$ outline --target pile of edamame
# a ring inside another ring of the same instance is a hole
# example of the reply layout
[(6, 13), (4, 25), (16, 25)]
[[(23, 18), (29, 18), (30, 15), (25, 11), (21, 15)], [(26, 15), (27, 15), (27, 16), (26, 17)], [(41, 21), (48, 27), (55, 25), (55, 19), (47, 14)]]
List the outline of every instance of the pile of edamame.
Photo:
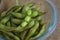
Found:
[(7, 10), (2, 12), (1, 14), (0, 12), (0, 33), (5, 39), (6, 40), (33, 40), (41, 36), (41, 34), (42, 36), (45, 30), (44, 20), (43, 22), (42, 17), (45, 13), (46, 12), (41, 12), (40, 10), (40, 6), (38, 6), (34, 8), (33, 9), (34, 4), (35, 3), (31, 2), (27, 4), (22, 6), (17, 6), (19, 5), (15, 6), (17, 5), (13, 6)]

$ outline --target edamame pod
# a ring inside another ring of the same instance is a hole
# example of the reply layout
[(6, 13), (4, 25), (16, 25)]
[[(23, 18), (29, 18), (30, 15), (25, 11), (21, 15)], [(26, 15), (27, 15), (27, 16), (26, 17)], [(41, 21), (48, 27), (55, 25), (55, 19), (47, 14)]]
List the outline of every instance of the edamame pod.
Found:
[(36, 21), (35, 25), (30, 29), (25, 39), (25, 40), (29, 40), (30, 38), (36, 31), (39, 26), (39, 23)]
[(1, 18), (5, 17), (6, 15), (6, 11), (5, 11), (1, 13)]
[(31, 17), (35, 17), (39, 15), (39, 12), (35, 10), (34, 12), (33, 10)]
[(30, 8), (28, 6), (24, 6), (22, 10), (22, 14), (23, 12), (25, 14)]
[(20, 6), (14, 6), (16, 5), (12, 6), (11, 8), (7, 9), (7, 12), (6, 10), (4, 14), (6, 14), (3, 16), (8, 16), (6, 15), (10, 14), (10, 12), (14, 11), (15, 9), (19, 7)]
[(26, 16), (20, 13), (18, 13), (12, 12), (11, 14), (15, 17), (20, 18), (24, 18)]
[(31, 7), (36, 3), (33, 2), (31, 2), (26, 5), (26, 6)]
[(13, 21), (11, 22), (15, 24), (19, 24), (23, 21), (22, 20), (14, 18), (13, 17), (11, 21)]
[(28, 31), (28, 30), (21, 32), (20, 35), (21, 39), (24, 40)]
[(15, 27), (8, 27), (0, 23), (0, 30), (11, 31), (12, 31), (17, 28)]
[(5, 30), (1, 30), (2, 32), (14, 38), (14, 40), (19, 40), (21, 39), (13, 34), (14, 33), (3, 31)]
[(29, 3), (25, 6), (23, 7), (22, 12), (22, 13), (26, 13), (30, 8), (31, 7), (35, 4), (32, 2), (30, 3)]
[(42, 16), (38, 15), (37, 17), (33, 18), (34, 20), (39, 21), (42, 19)]
[(39, 37), (42, 36), (45, 31), (45, 25), (43, 25), (43, 26), (39, 32), (36, 36), (31, 38), (32, 39), (30, 40), (35, 39)]
[(34, 19), (33, 21), (32, 19), (30, 23), (29, 22), (26, 28), (23, 29), (28, 29), (33, 27), (35, 23)]
[(23, 27), (19, 26), (15, 29), (15, 31), (20, 32), (25, 31), (23, 30), (28, 30), (30, 28), (34, 26), (35, 22), (33, 19), (30, 23), (28, 23), (27, 27)]
[(4, 18), (1, 20), (2, 25), (3, 24), (5, 24), (9, 21), (10, 17), (11, 16), (8, 16)]
[(40, 17), (41, 16), (45, 14), (47, 12), (39, 12)]
[(24, 20), (21, 24), (22, 27), (26, 27), (28, 23), (25, 21)]
[(36, 11), (40, 11), (41, 6), (39, 4), (35, 9)]
[(26, 22), (28, 22), (32, 19), (31, 18), (30, 16), (26, 16), (25, 19)]
[(30, 16), (31, 16), (32, 12), (32, 10), (30, 8), (27, 12), (27, 15)]
[(31, 17), (30, 16), (26, 16), (25, 19), (21, 24), (22, 27), (26, 27), (26, 26), (31, 19)]
[(20, 6), (17, 6), (13, 5), (13, 6), (8, 9), (7, 9), (6, 13), (8, 13), (14, 11), (16, 10), (14, 9), (16, 9)]
[(4, 36), (4, 40), (13, 40), (13, 39), (9, 37), (9, 36), (4, 33), (2, 35)]
[(14, 11), (15, 12), (16, 12), (20, 11), (22, 7), (20, 6), (19, 8)]

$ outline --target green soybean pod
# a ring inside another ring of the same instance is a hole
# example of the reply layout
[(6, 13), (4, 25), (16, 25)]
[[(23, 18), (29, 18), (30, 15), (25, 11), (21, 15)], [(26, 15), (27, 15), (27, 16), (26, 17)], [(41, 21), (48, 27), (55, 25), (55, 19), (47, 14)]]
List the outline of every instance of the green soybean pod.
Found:
[(22, 9), (22, 13), (26, 14), (25, 13), (30, 9), (28, 6), (24, 6)]
[(14, 38), (14, 40), (20, 40), (20, 38), (13, 34), (13, 33), (2, 30), (1, 29), (2, 32)]
[(30, 16), (26, 16), (25, 19), (26, 22), (28, 22), (32, 19), (31, 18)]
[(39, 12), (40, 17), (41, 16), (47, 13), (45, 12)]
[(28, 23), (25, 21), (24, 20), (21, 24), (22, 27), (26, 27)]
[(30, 40), (35, 39), (43, 35), (45, 31), (45, 25), (43, 25), (42, 28), (36, 36), (31, 38), (32, 39)]
[(32, 21), (28, 23), (28, 24), (25, 28), (24, 27), (22, 31), (25, 30), (27, 30), (33, 27), (35, 23), (35, 21), (33, 19)]
[(26, 16), (20, 13), (11, 12), (11, 14), (15, 17), (20, 18), (24, 18)]
[(4, 40), (13, 40), (13, 39), (9, 37), (9, 36), (4, 33), (2, 34), (4, 38)]
[(16, 12), (20, 11), (22, 7), (21, 6), (14, 11), (15, 12)]
[(39, 12), (35, 10), (33, 10), (31, 17), (35, 17), (39, 15)]
[(5, 17), (6, 15), (6, 11), (5, 11), (1, 13), (1, 18)]
[(38, 16), (33, 19), (39, 21), (42, 19), (42, 16), (38, 15)]
[(8, 25), (8, 27), (0, 23), (0, 30), (11, 31), (22, 32), (20, 31), (24, 28), (19, 26), (17, 27), (9, 27)]
[(9, 21), (6, 25), (10, 27), (11, 25), (11, 23)]
[(2, 25), (3, 24), (5, 24), (9, 21), (10, 17), (11, 16), (8, 16), (4, 18), (1, 20)]
[(19, 26), (14, 30), (17, 32), (21, 32), (25, 30), (27, 30), (34, 26), (35, 22), (33, 19), (32, 21), (28, 23), (27, 27), (23, 27)]
[(15, 23), (11, 22), (11, 26), (9, 27), (17, 27), (18, 24), (13, 24)]
[(36, 3), (33, 2), (31, 2), (26, 5), (26, 6), (31, 7)]
[(16, 27), (9, 27), (8, 25), (8, 27), (0, 23), (0, 30), (11, 31), (12, 31), (16, 29)]
[(26, 13), (30, 8), (31, 7), (35, 4), (32, 2), (30, 3), (29, 3), (23, 7), (22, 12), (22, 13)]
[(29, 40), (31, 36), (35, 33), (39, 26), (39, 22), (36, 21), (35, 25), (30, 29), (25, 39), (25, 40)]
[(28, 24), (26, 28), (24, 28), (25, 30), (28, 29), (32, 28), (34, 26), (35, 22), (34, 20), (31, 20)]
[(30, 16), (31, 16), (32, 12), (32, 10), (30, 8), (27, 12), (27, 15)]
[(40, 11), (41, 6), (39, 4), (35, 9), (35, 10)]
[(18, 6), (15, 5), (11, 6), (11, 7), (7, 9), (6, 13), (8, 13), (15, 10), (16, 9), (20, 7)]
[(11, 8), (7, 9), (8, 10), (1, 13), (1, 18), (3, 18), (4, 17), (12, 11), (16, 9), (18, 6), (14, 7), (16, 6), (12, 6)]
[(24, 40), (28, 31), (29, 30), (24, 30), (26, 31), (22, 31), (20, 34), (21, 40)]
[(11, 22), (12, 20), (12, 23), (17, 24), (19, 24), (23, 21), (21, 20), (16, 18), (12, 18)]
[(26, 27), (26, 26), (31, 19), (31, 17), (30, 16), (26, 16), (25, 19), (21, 24), (22, 27)]
[(39, 23), (41, 24), (39, 25), (44, 25), (45, 23), (43, 19), (42, 20), (41, 19)]

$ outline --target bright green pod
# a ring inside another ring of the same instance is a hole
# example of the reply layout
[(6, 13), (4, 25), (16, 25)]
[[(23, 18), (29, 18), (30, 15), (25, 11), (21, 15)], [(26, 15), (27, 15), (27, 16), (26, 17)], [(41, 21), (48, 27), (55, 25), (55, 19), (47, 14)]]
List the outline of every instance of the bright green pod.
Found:
[(1, 29), (2, 32), (12, 37), (13, 38), (15, 39), (13, 40), (20, 40), (20, 38), (13, 34), (13, 33), (2, 30)]
[(33, 19), (31, 22), (30, 21), (26, 27), (23, 27), (19, 26), (14, 30), (17, 32), (21, 32), (25, 30), (27, 30), (34, 26), (35, 22)]
[(42, 16), (38, 15), (38, 16), (32, 19), (39, 21), (42, 19)]
[(31, 18), (30, 16), (26, 16), (25, 19), (26, 22), (28, 22), (32, 19)]
[(14, 11), (16, 11), (14, 10), (20, 7), (18, 6), (12, 5), (14, 6), (12, 6), (8, 9), (7, 9), (6, 13), (8, 13)]
[(22, 20), (14, 18), (13, 17), (11, 21), (13, 21), (11, 22), (15, 24), (19, 24), (23, 21)]
[(34, 23), (36, 22), (32, 21), (27, 25), (26, 29), (25, 27), (17, 26), (19, 27), (9, 27), (8, 25), (8, 27), (2, 24), (0, 24), (0, 29), (2, 29), (6, 31), (13, 31), (20, 32), (26, 30), (30, 28), (34, 25)]
[(31, 19), (31, 17), (30, 16), (26, 16), (25, 19), (21, 24), (22, 27), (26, 27), (28, 23)]
[(24, 6), (22, 10), (22, 14), (23, 12), (25, 14), (30, 8), (28, 6)]
[(23, 29), (28, 29), (33, 27), (35, 23), (34, 19), (33, 21), (32, 19), (28, 24), (26, 28)]
[(21, 24), (22, 27), (26, 27), (28, 23), (25, 21), (24, 20)]
[(39, 12), (35, 10), (32, 12), (32, 13), (31, 17), (35, 17), (39, 15)]
[(11, 14), (15, 17), (20, 18), (24, 18), (26, 16), (24, 14), (12, 12)]
[(31, 36), (35, 33), (39, 26), (39, 23), (36, 21), (35, 25), (30, 29), (25, 39), (25, 40), (29, 40)]
[(30, 3), (29, 3), (25, 6), (23, 7), (22, 12), (22, 13), (26, 13), (30, 8), (31, 7), (35, 4), (32, 2)]
[(31, 38), (31, 40), (35, 39), (43, 35), (45, 31), (45, 25), (43, 25), (41, 29), (37, 35), (36, 36)]
[(10, 17), (11, 16), (8, 16), (4, 18), (1, 20), (2, 25), (3, 24), (5, 24), (9, 21)]
[(28, 16), (31, 16), (32, 12), (32, 10), (30, 8), (27, 12)]

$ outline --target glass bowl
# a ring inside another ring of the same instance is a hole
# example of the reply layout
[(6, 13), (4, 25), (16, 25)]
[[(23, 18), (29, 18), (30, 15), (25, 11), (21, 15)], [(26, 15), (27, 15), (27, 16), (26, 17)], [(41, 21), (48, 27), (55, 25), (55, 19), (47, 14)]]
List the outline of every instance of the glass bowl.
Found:
[[(42, 40), (46, 39), (50, 34), (51, 36), (51, 33), (55, 30), (56, 26), (57, 15), (56, 12), (55, 5), (50, 1), (52, 0), (19, 0), (19, 4), (22, 5), (24, 5), (30, 2), (34, 2), (36, 7), (36, 5), (41, 5), (41, 10), (39, 11), (46, 11), (47, 12), (43, 17), (43, 18), (45, 22), (45, 26), (46, 30), (43, 35), (36, 39), (34, 40)], [(15, 0), (13, 1), (8, 0), (10, 1), (9, 6), (8, 3), (6, 9), (7, 8), (11, 7), (10, 6), (15, 4)], [(4, 40), (5, 39), (1, 36), (0, 35), (0, 40)], [(7, 1), (5, 2), (9, 3)], [(11, 4), (10, 5), (10, 3), (11, 3)]]

